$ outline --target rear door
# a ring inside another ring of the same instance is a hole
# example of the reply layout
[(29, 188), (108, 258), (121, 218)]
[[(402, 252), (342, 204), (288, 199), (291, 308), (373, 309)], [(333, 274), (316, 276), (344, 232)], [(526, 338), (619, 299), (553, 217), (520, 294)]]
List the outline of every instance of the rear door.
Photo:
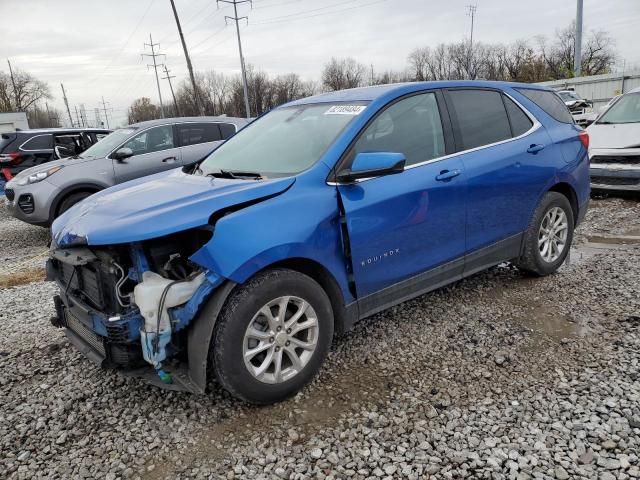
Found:
[(134, 152), (133, 156), (123, 160), (112, 160), (115, 173), (116, 183), (124, 182), (129, 180), (182, 166), (180, 148), (175, 144), (173, 128), (171, 124), (167, 124), (149, 128), (139, 133), (123, 144), (120, 148), (129, 148)]
[(465, 267), (466, 274), (480, 270), (498, 260), (519, 256), (520, 235), (525, 229), (544, 185), (553, 174), (555, 167), (553, 159), (554, 147), (548, 134), (536, 120), (508, 96), (497, 90), (461, 88), (447, 90), (446, 95), (460, 159), (463, 163), (467, 180), (467, 198), (466, 249), (469, 255)]
[(186, 123), (180, 123), (175, 125), (176, 136), (179, 143), (184, 165), (190, 165), (200, 160), (222, 143), (222, 134), (218, 123), (208, 122), (190, 122)]
[(407, 163), (404, 173), (368, 179), (351, 184), (338, 185), (348, 231), (356, 289), (363, 315), (376, 311), (401, 298), (406, 298), (435, 285), (444, 278), (459, 277), (462, 271), (465, 242), (465, 178), (463, 164), (459, 158), (446, 158), (452, 147), (449, 122), (443, 101), (439, 93), (430, 91), (402, 98), (388, 106), (366, 127), (348, 153), (346, 165), (360, 152), (398, 152), (406, 155)]

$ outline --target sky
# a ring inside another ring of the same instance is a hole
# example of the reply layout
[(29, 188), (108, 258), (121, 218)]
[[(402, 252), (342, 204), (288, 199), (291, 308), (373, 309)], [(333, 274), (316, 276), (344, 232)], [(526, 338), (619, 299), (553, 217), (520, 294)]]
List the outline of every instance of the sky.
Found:
[[(509, 43), (521, 39), (533, 40), (540, 35), (552, 37), (555, 31), (568, 25), (575, 18), (576, 0), (446, 0), (254, 0), (238, 6), (238, 15), (249, 17), (241, 25), (242, 46), (247, 62), (270, 74), (299, 73), (304, 80), (318, 80), (323, 66), (332, 57), (353, 57), (378, 71), (405, 69), (408, 55), (414, 48), (458, 41), (469, 37), (470, 21), (466, 6), (472, 3), (476, 5), (474, 40), (490, 43)], [(188, 74), (169, 0), (1, 0), (0, 11), (9, 12), (10, 22), (4, 22), (0, 36), (0, 71), (8, 71), (4, 58), (10, 59), (13, 67), (27, 71), (49, 84), (53, 98), (49, 104), (64, 112), (60, 83), (64, 83), (71, 109), (84, 103), (89, 119), (94, 119), (94, 108), (102, 107), (102, 96), (107, 104), (111, 126), (125, 124), (127, 108), (135, 98), (146, 96), (157, 102), (158, 96), (153, 69), (146, 68), (151, 58), (142, 58), (141, 53), (152, 53), (143, 43), (150, 43), (149, 34), (165, 56), (158, 58), (170, 69), (174, 85), (187, 78)], [(225, 23), (225, 16), (233, 14), (233, 6), (211, 0), (175, 0), (194, 68), (201, 71), (212, 69), (233, 75), (240, 72), (235, 26)], [(640, 50), (637, 31), (640, 24), (640, 0), (584, 0), (584, 30), (606, 30), (615, 41), (620, 63), (640, 70)], [(165, 104), (170, 98), (169, 84), (160, 79)]]

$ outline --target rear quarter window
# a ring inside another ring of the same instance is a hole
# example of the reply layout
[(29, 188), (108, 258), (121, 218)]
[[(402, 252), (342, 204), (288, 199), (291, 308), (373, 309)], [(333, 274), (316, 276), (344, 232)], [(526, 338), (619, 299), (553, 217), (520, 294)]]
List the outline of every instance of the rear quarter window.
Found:
[(52, 149), (52, 134), (46, 134), (44, 135), (37, 135), (31, 138), (22, 144), (20, 148), (22, 150), (48, 150)]
[(574, 123), (574, 120), (566, 105), (556, 93), (549, 91), (524, 88), (516, 88), (517, 91), (526, 97), (553, 118), (564, 123)]
[(219, 123), (221, 133), (222, 135), (222, 139), (226, 140), (227, 139), (236, 133), (236, 129), (235, 125), (226, 123), (221, 123), (220, 125)]

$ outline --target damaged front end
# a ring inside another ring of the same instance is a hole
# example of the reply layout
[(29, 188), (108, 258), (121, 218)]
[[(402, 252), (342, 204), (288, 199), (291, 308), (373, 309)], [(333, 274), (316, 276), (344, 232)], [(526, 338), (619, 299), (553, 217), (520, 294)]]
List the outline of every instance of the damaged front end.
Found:
[[(63, 327), (69, 340), (87, 357), (102, 367), (126, 369), (156, 384), (174, 389), (202, 392), (204, 387), (202, 376), (195, 381), (190, 378), (188, 367), (188, 327), (214, 291), (225, 279), (190, 260), (191, 255), (211, 239), (211, 228), (203, 227), (155, 239), (125, 245), (60, 248), (53, 245), (47, 267), (47, 277), (58, 284), (60, 293), (54, 297), (56, 316), (51, 320), (54, 326)], [(149, 365), (153, 366), (156, 373), (150, 375)]]

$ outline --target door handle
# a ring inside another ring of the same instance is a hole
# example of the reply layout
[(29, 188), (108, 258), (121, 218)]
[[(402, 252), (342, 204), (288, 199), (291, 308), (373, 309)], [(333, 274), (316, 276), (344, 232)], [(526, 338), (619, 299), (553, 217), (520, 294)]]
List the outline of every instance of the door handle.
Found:
[(447, 181), (461, 174), (461, 171), (457, 169), (453, 169), (455, 170), (445, 170), (441, 171), (439, 175), (434, 178), (438, 181)]
[(535, 154), (545, 148), (545, 146), (541, 144), (531, 144), (527, 151), (529, 153)]
[(162, 162), (167, 163), (173, 163), (178, 159), (174, 156), (170, 157), (168, 157), (162, 160)]

